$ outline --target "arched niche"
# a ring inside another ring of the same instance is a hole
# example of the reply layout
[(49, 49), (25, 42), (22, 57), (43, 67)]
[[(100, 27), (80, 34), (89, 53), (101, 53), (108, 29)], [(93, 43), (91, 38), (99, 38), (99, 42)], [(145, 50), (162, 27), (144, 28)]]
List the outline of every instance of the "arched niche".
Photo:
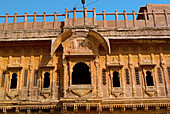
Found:
[[(86, 51), (87, 51), (93, 48), (93, 50), (90, 50), (94, 53), (93, 54), (99, 53), (96, 51), (98, 51), (98, 47), (101, 45), (107, 54), (110, 54), (110, 45), (108, 40), (107, 40), (98, 33), (92, 30), (85, 31), (81, 30), (77, 30), (77, 31), (70, 29), (71, 30), (66, 31), (60, 35), (57, 39), (53, 41), (52, 46), (51, 52), (51, 56), (53, 55), (61, 43), (64, 48), (65, 52), (69, 49), (67, 48), (72, 48), (72, 49), (74, 48), (76, 52), (79, 48), (80, 49), (83, 47), (87, 49), (88, 50), (82, 50), (82, 52), (84, 51), (85, 53), (83, 54), (87, 54)], [(79, 51), (79, 54), (81, 54), (81, 51)]]

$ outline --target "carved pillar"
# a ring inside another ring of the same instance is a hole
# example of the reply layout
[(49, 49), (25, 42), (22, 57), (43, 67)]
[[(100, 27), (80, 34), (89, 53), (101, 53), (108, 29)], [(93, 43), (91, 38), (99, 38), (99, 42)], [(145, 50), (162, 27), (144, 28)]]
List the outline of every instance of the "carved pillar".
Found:
[(135, 75), (133, 66), (132, 61), (132, 56), (133, 55), (129, 54), (129, 63), (130, 73), (132, 86), (132, 96), (135, 97), (136, 89), (136, 83), (134, 82), (136, 82), (135, 78), (136, 80), (134, 73)]
[(31, 99), (31, 97), (32, 93), (31, 95), (32, 89), (32, 79), (33, 71), (35, 71), (31, 68), (30, 67), (30, 71), (29, 75), (30, 73), (29, 77), (29, 81), (28, 84), (29, 82), (28, 87), (28, 97), (30, 101)]
[(64, 73), (64, 86), (63, 84), (64, 88), (63, 93), (64, 93), (64, 97), (66, 97), (66, 92), (68, 84), (67, 81), (68, 83), (68, 71), (67, 60), (65, 59), (63, 59)]
[[(120, 72), (120, 76), (122, 85), (122, 93), (123, 93), (122, 97), (125, 97), (125, 89), (126, 83), (125, 82), (125, 78), (124, 73), (125, 75), (124, 71), (124, 67), (123, 67)], [(122, 63), (122, 54), (119, 54), (119, 59), (121, 65)]]
[[(158, 82), (157, 73), (157, 69), (156, 68), (158, 67), (154, 67), (153, 69), (152, 76), (153, 74), (153, 79), (155, 79), (155, 85), (157, 92), (158, 90)], [(151, 55), (151, 61), (153, 65), (155, 62), (154, 58), (154, 54), (152, 52)]]
[(50, 82), (51, 94), (51, 100), (54, 96), (54, 91), (53, 87), (54, 85), (53, 84), (54, 80), (53, 76), (54, 78), (53, 73), (53, 72), (54, 71), (50, 70)]
[(31, 99), (31, 94), (32, 96), (31, 92), (32, 92), (33, 81), (34, 77), (33, 79), (34, 72), (33, 65), (34, 56), (31, 56), (30, 64), (29, 69), (30, 73), (28, 74), (30, 74), (29, 76), (29, 80), (28, 84), (29, 82), (28, 89), (28, 96), (30, 97), (28, 97), (30, 101)]
[(165, 87), (166, 92), (166, 96), (170, 96), (170, 87), (168, 83), (169, 83), (168, 73), (167, 70), (167, 66), (166, 68), (165, 62), (163, 58), (163, 53), (160, 53), (160, 57), (161, 65), (164, 77)]
[(102, 96), (101, 89), (101, 76), (99, 75), (100, 67), (99, 63), (99, 59), (97, 56), (95, 62), (96, 72), (96, 76), (95, 74), (96, 80), (96, 87), (97, 97), (101, 97)]

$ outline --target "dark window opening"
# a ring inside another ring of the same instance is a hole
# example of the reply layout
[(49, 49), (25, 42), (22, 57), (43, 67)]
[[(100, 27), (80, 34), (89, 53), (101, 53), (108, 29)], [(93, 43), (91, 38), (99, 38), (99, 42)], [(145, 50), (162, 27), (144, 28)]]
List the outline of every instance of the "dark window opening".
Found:
[(152, 75), (151, 77), (151, 73), (152, 72), (148, 71), (145, 73), (147, 74), (146, 78), (147, 86), (154, 86), (153, 79)]
[(17, 85), (17, 74), (15, 73), (13, 73), (12, 76), (10, 89), (16, 89)]
[(115, 71), (113, 73), (113, 87), (120, 87), (120, 80), (118, 74), (119, 76), (119, 73)]
[(44, 88), (50, 88), (50, 75), (47, 71), (44, 75)]
[(77, 63), (73, 68), (72, 77), (72, 84), (91, 84), (91, 73), (89, 72), (89, 68), (87, 64), (80, 62), (81, 63)]

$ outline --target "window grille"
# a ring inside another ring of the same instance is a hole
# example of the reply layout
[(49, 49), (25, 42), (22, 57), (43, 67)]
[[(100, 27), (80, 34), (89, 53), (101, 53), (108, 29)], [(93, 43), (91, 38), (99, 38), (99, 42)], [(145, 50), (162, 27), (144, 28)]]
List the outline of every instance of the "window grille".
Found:
[(38, 70), (35, 70), (34, 73), (34, 86), (37, 86), (37, 82), (38, 74)]
[(27, 82), (28, 70), (25, 70), (24, 75), (24, 82), (23, 86), (26, 87), (27, 86)]
[(140, 85), (140, 81), (139, 77), (138, 68), (136, 67), (135, 66), (135, 70), (136, 82), (137, 85)]
[(4, 87), (5, 83), (5, 73), (7, 72), (3, 71), (2, 76), (1, 83), (1, 87)]
[(170, 67), (166, 68), (168, 69), (169, 79), (170, 81)]
[(127, 85), (131, 84), (130, 83), (129, 75), (129, 71), (130, 70), (126, 69), (125, 68), (126, 80)]
[(161, 69), (159, 68), (157, 68), (158, 77), (159, 81), (159, 83), (163, 83), (162, 78)]
[(56, 83), (58, 87), (60, 84), (60, 80), (59, 82), (60, 78), (60, 70), (57, 70), (57, 81), (56, 82), (58, 83)]
[(106, 70), (104, 68), (102, 71), (102, 81), (103, 85), (106, 85)]

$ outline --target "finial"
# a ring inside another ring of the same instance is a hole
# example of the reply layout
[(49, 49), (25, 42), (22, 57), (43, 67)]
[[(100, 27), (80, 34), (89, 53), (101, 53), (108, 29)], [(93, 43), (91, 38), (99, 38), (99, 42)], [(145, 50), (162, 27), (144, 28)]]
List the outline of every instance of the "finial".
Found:
[(81, 0), (81, 1), (83, 5), (83, 10), (84, 8), (85, 0)]

